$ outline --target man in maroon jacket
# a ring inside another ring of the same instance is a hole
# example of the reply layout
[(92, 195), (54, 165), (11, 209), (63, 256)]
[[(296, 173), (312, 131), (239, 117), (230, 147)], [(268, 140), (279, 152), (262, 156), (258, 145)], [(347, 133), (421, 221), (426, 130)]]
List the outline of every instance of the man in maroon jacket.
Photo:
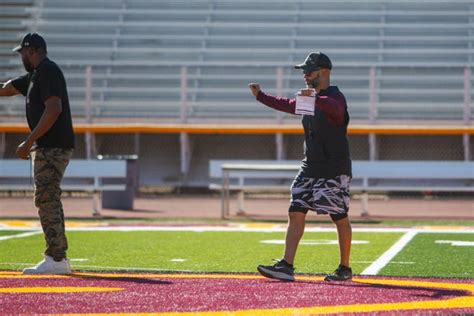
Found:
[(256, 268), (263, 276), (286, 281), (294, 281), (294, 270), (293, 263), (299, 242), (304, 232), (307, 210), (314, 211), (318, 214), (328, 214), (337, 227), (340, 252), (340, 264), (334, 272), (326, 276), (325, 281), (343, 281), (352, 279), (352, 273), (349, 262), (352, 232), (348, 214), (350, 197), (349, 188), (352, 175), (351, 164), (347, 134), (349, 119), (345, 97), (339, 90), (337, 86), (330, 86), (330, 76), (332, 64), (328, 56), (320, 52), (311, 52), (303, 63), (294, 67), (298, 69), (302, 69), (307, 88), (300, 91), (299, 95), (306, 97), (314, 97), (310, 102), (310, 107), (301, 108), (296, 99), (271, 96), (261, 91), (259, 85), (255, 83), (248, 84), (252, 93), (258, 101), (276, 110), (292, 114), (303, 113), (302, 118), (305, 141), (305, 156), (300, 169), (291, 186), (291, 200), (289, 210), (289, 221), (286, 235), (284, 257), (273, 265), (260, 265)]

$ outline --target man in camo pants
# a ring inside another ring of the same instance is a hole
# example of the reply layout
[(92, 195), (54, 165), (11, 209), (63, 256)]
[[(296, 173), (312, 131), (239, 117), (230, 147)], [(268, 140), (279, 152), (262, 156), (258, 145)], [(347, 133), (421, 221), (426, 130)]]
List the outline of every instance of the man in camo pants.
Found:
[(35, 189), (35, 205), (38, 209), (39, 216), (44, 233), (47, 247), (45, 254), (57, 261), (59, 261), (66, 257), (66, 251), (68, 247), (67, 240), (65, 234), (63, 207), (60, 199), (61, 195), (60, 183), (67, 165), (72, 155), (72, 149), (54, 148), (36, 148), (31, 154), (33, 164)]
[(35, 203), (38, 211), (46, 242), (46, 248), (43, 261), (33, 267), (24, 269), (23, 274), (66, 274), (71, 272), (69, 262), (66, 257), (66, 251), (68, 246), (65, 234), (64, 214), (61, 202), (61, 190), (60, 185), (63, 175), (72, 155), (74, 146), (74, 136), (66, 83), (65, 79), (61, 70), (55, 63), (48, 59), (45, 40), (38, 33), (28, 33), (23, 38), (20, 45), (13, 50), (19, 53), (27, 73), (24, 75), (4, 83), (0, 89), (0, 96), (9, 96), (21, 94), (26, 97), (26, 114), (29, 127), (31, 131), (24, 141), (17, 147), (16, 154), (21, 159), (32, 159), (34, 173), (35, 195)]

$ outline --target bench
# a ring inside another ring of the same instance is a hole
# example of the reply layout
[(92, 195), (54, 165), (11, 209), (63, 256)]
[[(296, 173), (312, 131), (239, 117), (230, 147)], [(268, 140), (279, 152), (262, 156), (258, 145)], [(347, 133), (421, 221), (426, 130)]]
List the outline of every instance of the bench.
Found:
[[(368, 215), (368, 192), (391, 192), (395, 191), (404, 192), (474, 192), (474, 162), (456, 161), (353, 161), (353, 177), (351, 185), (351, 192), (362, 192), (362, 208), (361, 215)], [(245, 192), (288, 192), (292, 181), (299, 169), (302, 161), (249, 160), (211, 160), (209, 164), (209, 175), (211, 179), (219, 179), (221, 183), (210, 183), (210, 190), (221, 190), (221, 217), (226, 218), (229, 214), (230, 191), (237, 191), (238, 197), (238, 213), (244, 213), (244, 200)], [(263, 184), (261, 180), (266, 180)]]
[[(119, 180), (126, 180), (127, 176), (126, 160), (88, 160), (72, 159), (67, 167), (62, 181), (61, 188), (64, 191), (84, 191), (93, 193), (93, 215), (100, 215), (100, 208), (99, 204), (100, 196), (103, 191), (125, 191), (126, 187), (126, 183), (114, 184), (110, 184), (103, 182), (104, 178), (115, 182)], [(4, 159), (0, 161), (0, 191), (29, 191), (34, 190), (32, 175), (32, 167), (31, 162), (17, 159)]]

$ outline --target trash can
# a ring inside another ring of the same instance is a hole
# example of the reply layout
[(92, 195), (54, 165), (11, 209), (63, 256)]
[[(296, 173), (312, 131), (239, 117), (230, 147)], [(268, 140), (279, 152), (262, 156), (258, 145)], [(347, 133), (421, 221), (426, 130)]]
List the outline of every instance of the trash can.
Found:
[[(98, 155), (96, 159), (102, 160), (106, 159), (117, 160), (126, 160), (126, 174), (125, 191), (102, 191), (102, 208), (108, 208), (124, 210), (134, 210), (134, 198), (138, 189), (138, 155)], [(117, 179), (111, 179), (103, 178), (103, 184), (123, 184), (124, 182)]]

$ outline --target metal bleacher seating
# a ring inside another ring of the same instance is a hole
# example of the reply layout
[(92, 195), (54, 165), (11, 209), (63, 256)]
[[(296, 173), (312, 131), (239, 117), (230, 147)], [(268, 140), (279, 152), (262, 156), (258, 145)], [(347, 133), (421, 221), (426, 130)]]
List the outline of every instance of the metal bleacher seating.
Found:
[[(368, 215), (368, 193), (375, 192), (392, 192), (396, 191), (411, 192), (474, 192), (474, 187), (471, 183), (474, 179), (474, 163), (466, 161), (425, 161), (421, 164), (417, 161), (361, 161), (353, 160), (352, 164), (353, 176), (351, 183), (351, 192), (359, 192), (363, 193), (362, 204), (362, 215)], [(300, 169), (301, 162), (288, 160), (209, 160), (210, 189), (221, 191), (221, 218), (229, 216), (229, 209), (230, 191), (236, 191), (238, 198), (238, 209), (240, 213), (244, 212), (244, 201), (246, 192), (254, 193), (259, 192), (283, 192), (287, 193), (294, 177)], [(251, 182), (257, 180), (264, 180), (263, 184)]]
[[(19, 60), (13, 60), (12, 48), (17, 45), (22, 34), (29, 29), (21, 22), (30, 19), (30, 14), (27, 9), (33, 5), (34, 0), (2, 0), (0, 3), (0, 82), (3, 82), (12, 76), (16, 76), (23, 70)], [(13, 98), (5, 102), (0, 103), (0, 116), (5, 115), (15, 115), (18, 111), (22, 111), (24, 105), (24, 101), (17, 98)]]
[[(62, 191), (85, 191), (93, 193), (93, 211), (95, 215), (99, 215), (99, 200), (100, 196), (103, 191), (116, 191), (124, 194), (127, 188), (125, 183), (131, 183), (131, 177), (127, 169), (127, 162), (124, 160), (90, 160), (74, 159), (70, 161), (64, 175), (64, 180), (61, 186)], [(0, 159), (0, 191), (12, 192), (17, 191), (29, 191), (33, 190), (31, 163), (17, 159)], [(110, 184), (111, 179), (122, 183)], [(103, 182), (106, 177), (109, 183)]]
[[(375, 70), (375, 99), (378, 119), (440, 119), (461, 120), (463, 116), (464, 94), (464, 70), (473, 68), (474, 22), (474, 4), (470, 1), (377, 2), (355, 1), (274, 1), (270, 2), (232, 1), (213, 1), (91, 0), (71, 1), (52, 0), (30, 1), (10, 0), (26, 6), (11, 5), (0, 20), (2, 33), (9, 35), (0, 41), (3, 77), (18, 75), (19, 58), (9, 53), (14, 41), (18, 42), (23, 29), (40, 31), (48, 41), (50, 57), (62, 66), (68, 82), (72, 108), (75, 115), (84, 115), (85, 66), (92, 66), (92, 80), (93, 115), (100, 117), (160, 117), (179, 118), (181, 67), (187, 66), (187, 94), (188, 116), (194, 118), (246, 117), (275, 117), (275, 112), (255, 105), (246, 85), (250, 81), (260, 82), (266, 91), (291, 96), (302, 86), (301, 73), (291, 68), (296, 63), (301, 62), (310, 51), (322, 50), (332, 58), (334, 66), (332, 81), (341, 87), (348, 100), (352, 117), (366, 120), (369, 116), (369, 73), (372, 66)], [(7, 115), (21, 115), (24, 107), (16, 98), (11, 98)], [(282, 89), (276, 90), (276, 67), (283, 67)]]

